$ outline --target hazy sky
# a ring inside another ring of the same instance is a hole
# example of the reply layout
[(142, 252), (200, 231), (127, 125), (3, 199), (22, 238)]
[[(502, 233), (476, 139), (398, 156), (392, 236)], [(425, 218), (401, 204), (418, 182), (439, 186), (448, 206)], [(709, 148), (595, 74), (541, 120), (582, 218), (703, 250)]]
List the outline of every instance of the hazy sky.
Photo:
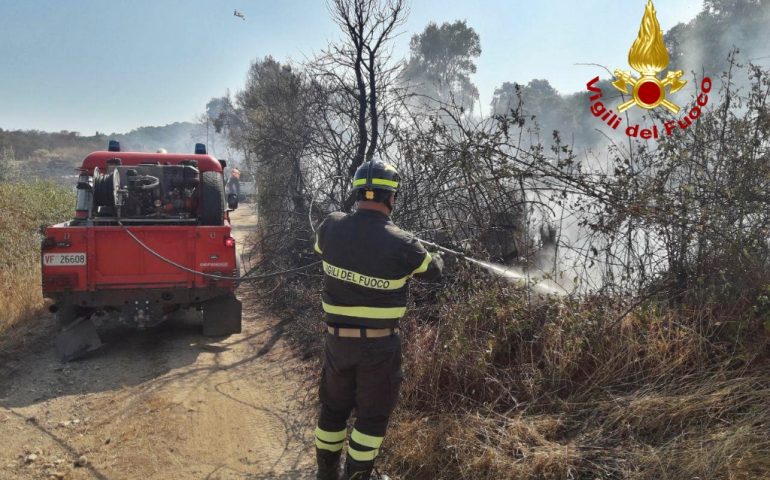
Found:
[[(211, 97), (240, 89), (251, 61), (269, 54), (280, 60), (302, 61), (339, 36), (322, 0), (0, 0), (0, 129), (75, 130), (84, 134), (122, 132), (141, 126), (193, 120)], [(422, 31), (427, 23), (464, 19), (480, 34), (482, 50), (474, 80), (480, 89), (482, 108), (487, 111), (494, 89), (505, 81), (525, 83), (534, 78), (546, 78), (563, 94), (584, 89), (586, 81), (601, 71), (597, 68), (574, 65), (583, 61), (627, 68), (627, 52), (636, 36), (646, 0), (547, 0), (542, 2), (502, 0), (412, 0), (410, 17), (395, 45), (396, 53), (406, 57), (410, 35)], [(657, 0), (656, 7), (664, 31), (679, 22), (691, 20), (700, 10), (703, 0)], [(246, 22), (232, 15), (235, 7), (246, 15)]]

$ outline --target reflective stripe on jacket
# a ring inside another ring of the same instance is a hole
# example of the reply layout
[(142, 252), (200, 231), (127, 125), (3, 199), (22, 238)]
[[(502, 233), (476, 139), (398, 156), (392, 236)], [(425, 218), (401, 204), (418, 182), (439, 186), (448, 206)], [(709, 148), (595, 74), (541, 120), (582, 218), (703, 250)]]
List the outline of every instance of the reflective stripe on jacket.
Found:
[(407, 281), (412, 275), (419, 274), (429, 279), (440, 276), (440, 269), (431, 260), (431, 256), (413, 236), (394, 225), (388, 216), (375, 210), (360, 209), (351, 215), (338, 212), (330, 214), (316, 232), (315, 250), (322, 256), (324, 275), (322, 301), (327, 323), (374, 328), (390, 328), (398, 326), (398, 320), (405, 314), (407, 301)]

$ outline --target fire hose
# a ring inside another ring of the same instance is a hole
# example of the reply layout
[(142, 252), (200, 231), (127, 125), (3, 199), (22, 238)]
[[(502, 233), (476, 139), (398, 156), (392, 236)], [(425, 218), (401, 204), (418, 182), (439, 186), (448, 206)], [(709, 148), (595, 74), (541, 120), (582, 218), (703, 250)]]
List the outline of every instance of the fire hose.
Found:
[[(530, 286), (547, 294), (563, 295), (568, 293), (564, 288), (553, 282), (551, 286), (543, 283), (533, 283), (533, 279), (527, 274), (520, 273), (506, 267), (488, 263), (471, 257), (463, 253), (420, 238), (414, 237), (421, 243), (481, 267), (499, 276), (520, 281), (525, 281)], [(187, 267), (165, 257), (147, 245), (119, 221), (118, 223), (131, 238), (146, 251), (160, 260), (180, 270), (207, 278), (239, 282), (264, 279), (288, 274), (306, 270), (323, 262), (317, 261), (300, 267), (257, 275), (231, 276), (201, 272)]]
[[(209, 278), (220, 280), (242, 281), (264, 279), (305, 270), (322, 263), (320, 260), (301, 267), (273, 272), (257, 275), (231, 276), (221, 275), (203, 272), (195, 270), (180, 264), (162, 255), (146, 244), (140, 239), (126, 226), (120, 222), (117, 222), (123, 229), (139, 246), (152, 255), (162, 261), (176, 268), (189, 273)], [(418, 238), (417, 240), (424, 244), (438, 248), (438, 249), (463, 258), (470, 259), (463, 254), (427, 241)]]
[(131, 238), (146, 251), (162, 261), (183, 271), (208, 278), (220, 280), (227, 280), (239, 282), (243, 281), (252, 280), (264, 279), (304, 270), (320, 264), (320, 260), (307, 265), (300, 267), (257, 275), (231, 276), (221, 275), (203, 272), (198, 271), (184, 266), (165, 257), (147, 245), (125, 226), (121, 222), (117, 222)]

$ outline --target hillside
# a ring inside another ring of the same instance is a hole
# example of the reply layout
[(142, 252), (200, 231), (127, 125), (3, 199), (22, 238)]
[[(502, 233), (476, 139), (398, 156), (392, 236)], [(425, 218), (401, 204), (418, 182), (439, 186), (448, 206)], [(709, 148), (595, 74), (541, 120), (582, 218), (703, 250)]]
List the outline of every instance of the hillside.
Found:
[[(194, 144), (198, 142), (206, 142), (206, 126), (188, 122), (177, 122), (163, 126), (153, 126), (141, 127), (124, 134), (113, 134), (109, 135), (98, 133), (92, 136), (83, 136), (76, 132), (63, 131), (56, 133), (37, 131), (0, 130), (0, 180), (14, 181), (29, 180), (49, 180), (65, 184), (71, 184), (75, 169), (87, 154), (93, 151), (105, 149), (109, 139), (120, 140), (123, 150), (152, 151), (163, 148), (170, 152), (192, 152)], [(211, 127), (209, 135), (209, 144), (211, 153), (225, 155), (227, 145), (217, 137)]]

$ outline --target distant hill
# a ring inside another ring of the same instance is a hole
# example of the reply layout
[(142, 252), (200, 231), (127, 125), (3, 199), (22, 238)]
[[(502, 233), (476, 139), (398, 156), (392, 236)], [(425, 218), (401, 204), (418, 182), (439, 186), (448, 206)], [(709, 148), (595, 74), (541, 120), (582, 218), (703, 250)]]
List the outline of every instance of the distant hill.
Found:
[[(76, 132), (63, 131), (55, 133), (32, 130), (25, 131), (0, 129), (0, 180), (10, 181), (24, 179), (52, 180), (69, 184), (76, 168), (87, 154), (93, 151), (106, 149), (110, 139), (119, 140), (123, 150), (145, 151), (152, 152), (164, 147), (169, 152), (193, 152), (195, 143), (207, 143), (206, 125), (187, 122), (177, 122), (164, 126), (155, 126), (141, 127), (124, 134), (115, 134), (109, 135), (98, 133), (92, 136), (82, 136)], [(209, 153), (226, 159), (227, 145), (225, 139), (220, 135), (215, 135), (212, 127), (208, 136)]]

